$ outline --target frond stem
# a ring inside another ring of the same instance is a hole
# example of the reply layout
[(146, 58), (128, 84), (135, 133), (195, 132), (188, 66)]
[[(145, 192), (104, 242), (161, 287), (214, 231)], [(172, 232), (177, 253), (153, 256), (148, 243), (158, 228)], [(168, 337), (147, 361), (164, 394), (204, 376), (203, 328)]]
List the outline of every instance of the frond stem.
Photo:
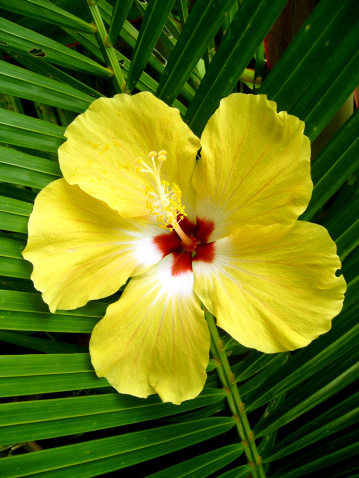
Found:
[(90, 15), (97, 28), (95, 35), (108, 69), (113, 73), (114, 87), (118, 93), (123, 92), (125, 87), (125, 80), (114, 49), (112, 45), (108, 45), (107, 40), (108, 37), (107, 32), (97, 5), (97, 1), (91, 0), (83, 0), (86, 6)]
[(211, 352), (215, 361), (218, 363), (217, 372), (221, 382), (224, 388), (227, 392), (227, 400), (230, 408), (236, 421), (236, 426), (249, 463), (252, 467), (253, 478), (265, 478), (265, 474), (254, 438), (246, 413), (244, 404), (241, 399), (235, 380), (234, 374), (232, 373), (228, 359), (223, 347), (213, 315), (205, 309), (205, 317), (210, 331), (211, 339)]

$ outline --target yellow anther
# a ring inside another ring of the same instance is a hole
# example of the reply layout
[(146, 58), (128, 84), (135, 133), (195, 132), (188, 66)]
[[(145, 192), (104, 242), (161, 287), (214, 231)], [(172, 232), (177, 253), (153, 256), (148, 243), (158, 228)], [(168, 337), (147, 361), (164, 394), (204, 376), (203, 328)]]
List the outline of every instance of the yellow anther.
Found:
[(195, 242), (192, 238), (188, 237), (181, 228), (179, 224), (186, 215), (184, 208), (181, 202), (181, 191), (177, 184), (171, 184), (166, 180), (161, 181), (161, 168), (162, 162), (167, 160), (167, 151), (162, 150), (158, 153), (152, 150), (148, 155), (151, 160), (150, 165), (139, 157), (134, 162), (139, 165), (135, 169), (137, 174), (143, 173), (150, 174), (153, 178), (151, 181), (153, 185), (153, 189), (147, 186), (145, 188), (145, 194), (148, 199), (145, 203), (150, 215), (157, 216), (158, 226), (168, 231), (175, 230), (184, 244), (188, 247), (194, 246)]

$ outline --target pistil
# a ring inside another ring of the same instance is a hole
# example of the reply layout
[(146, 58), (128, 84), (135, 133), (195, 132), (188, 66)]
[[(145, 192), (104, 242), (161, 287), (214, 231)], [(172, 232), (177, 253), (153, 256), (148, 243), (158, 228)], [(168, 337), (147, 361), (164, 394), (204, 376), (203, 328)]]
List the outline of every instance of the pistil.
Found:
[(179, 225), (178, 222), (176, 226), (172, 226), (173, 228), (180, 238), (187, 251), (194, 251), (196, 247), (197, 243), (197, 241), (195, 238), (187, 236)]

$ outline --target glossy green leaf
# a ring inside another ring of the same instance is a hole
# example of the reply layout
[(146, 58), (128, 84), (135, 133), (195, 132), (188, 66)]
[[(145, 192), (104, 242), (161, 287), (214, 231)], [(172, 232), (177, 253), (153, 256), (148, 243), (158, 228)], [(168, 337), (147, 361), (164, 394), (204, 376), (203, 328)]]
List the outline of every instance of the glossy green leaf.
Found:
[(107, 44), (114, 45), (118, 37), (123, 24), (131, 7), (133, 0), (127, 0), (125, 1), (121, 0), (117, 0), (114, 7), (112, 16), (108, 35)]
[[(214, 476), (224, 478), (320, 476), (354, 478), (359, 472), (352, 459), (358, 437), (352, 433), (359, 417), (354, 382), (358, 375), (358, 339), (359, 261), (358, 112), (354, 114), (312, 162), (314, 189), (312, 201), (302, 219), (316, 220), (328, 229), (337, 246), (348, 287), (343, 311), (334, 321), (332, 330), (303, 349), (286, 354), (267, 355), (244, 348), (222, 331), (216, 342), (221, 358), (214, 353), (209, 362), (207, 382), (201, 395), (178, 406), (162, 403), (156, 395), (144, 400), (117, 393), (105, 379), (98, 379), (91, 366), (87, 345), (92, 329), (105, 314), (108, 304), (119, 299), (121, 292), (76, 310), (51, 313), (29, 279), (32, 265), (22, 258), (21, 251), (25, 248), (28, 217), (38, 190), (62, 175), (57, 160), (57, 149), (63, 140), (64, 128), (92, 102), (94, 98), (113, 95), (116, 90), (104, 65), (108, 65), (105, 27), (118, 22), (120, 12), (125, 19), (111, 57), (126, 78), (136, 49), (144, 69), (135, 89), (155, 93), (161, 81), (183, 115), (198, 134), (224, 95), (237, 91), (249, 92), (256, 74), (266, 78), (259, 91), (278, 101), (278, 107), (306, 120), (306, 131), (312, 142), (359, 82), (358, 54), (359, 8), (355, 0), (321, 0), (272, 71), (264, 66), (262, 45), (268, 30), (286, 2), (254, 1), (230, 2), (229, 15), (216, 18), (209, 5), (225, 10), (225, 2), (177, 1), (167, 5), (161, 22), (148, 22), (149, 44), (140, 40), (139, 30), (145, 31), (145, 21), (139, 17), (150, 15), (153, 2), (135, 2), (127, 13), (125, 2), (99, 0), (88, 7), (102, 31), (96, 36), (65, 21), (62, 29), (54, 23), (55, 11), (86, 25), (91, 20), (85, 3), (71, 0), (20, 0), (2, 9), (3, 25), (0, 41), (5, 61), (0, 61), (0, 176), (0, 305), (1, 377), (0, 432), (0, 475), (40, 477), (101, 477), (127, 466), (137, 465), (118, 473), (128, 476)], [(48, 9), (50, 21), (6, 10), (32, 7)], [(216, 433), (200, 426), (201, 439), (193, 428), (195, 423), (221, 423), (218, 419), (229, 423)], [(292, 2), (284, 11), (287, 31), (294, 31)], [(239, 457), (239, 449), (248, 442), (249, 448)], [(167, 459), (152, 459), (176, 451)], [(295, 9), (294, 15), (298, 19), (304, 9)], [(31, 454), (38, 444), (45, 449)]]
[[(33, 283), (27, 279), (16, 278), (0, 276), (1, 285), (3, 289), (4, 290), (17, 291), (26, 292), (30, 293), (35, 291), (34, 290)], [(2, 323), (0, 318), (0, 328)], [(5, 325), (4, 323), (4, 328), (6, 329)], [(2, 313), (0, 310), (0, 314)]]
[[(0, 291), (0, 328), (6, 330), (60, 332), (83, 333), (91, 333), (95, 325), (99, 321), (100, 317), (66, 315), (66, 311), (61, 314), (51, 314), (43, 311), (39, 312), (34, 312), (7, 310), (1, 310), (5, 307), (10, 307), (8, 302), (2, 303), (4, 292), (20, 294), (25, 292), (9, 291)], [(19, 308), (22, 306), (14, 305), (15, 308)]]
[(39, 101), (43, 103), (81, 113), (86, 110), (93, 100), (93, 98), (71, 87), (50, 79), (16, 66), (4, 61), (0, 61), (0, 88), (2, 92), (22, 98), (35, 101)]
[(24, 146), (31, 149), (35, 149), (52, 152), (57, 152), (58, 147), (63, 143), (65, 139), (63, 135), (65, 131), (65, 128), (37, 119), (11, 111), (0, 109), (0, 142), (20, 146)]
[(20, 260), (16, 259), (2, 257), (0, 264), (0, 275), (4, 276), (15, 277), (26, 279), (30, 279), (31, 271), (32, 273), (32, 268), (31, 264), (24, 260)]
[[(44, 313), (48, 313), (49, 311), (48, 307), (43, 301), (40, 294), (31, 294), (18, 292), (4, 291), (0, 291), (0, 305), (2, 310), (17, 311)], [(85, 306), (74, 310), (62, 311), (56, 311), (55, 315), (69, 315), (101, 318), (105, 315), (106, 309), (108, 304), (98, 301), (94, 302), (91, 302)]]
[(61, 177), (61, 172), (57, 163), (48, 160), (33, 156), (11, 148), (0, 147), (0, 171), (2, 180), (8, 182), (41, 189), (54, 180)]
[(27, 228), (28, 218), (32, 210), (32, 204), (27, 203), (15, 199), (3, 197), (0, 196), (0, 229), (9, 230), (9, 231), (25, 233), (27, 232)]
[(285, 355), (283, 354), (264, 354), (260, 352), (253, 351), (244, 361), (237, 365), (233, 367), (233, 372), (235, 375), (235, 381), (238, 382), (243, 381), (258, 373), (263, 369), (279, 359), (279, 355)]
[(266, 367), (243, 384), (239, 385), (239, 389), (242, 399), (247, 400), (247, 398), (250, 393), (254, 393), (254, 391), (262, 386), (262, 383), (270, 379), (277, 371), (282, 369), (281, 368), (287, 361), (290, 357), (286, 354), (275, 354), (272, 358), (268, 363)]
[(61, 342), (54, 340), (38, 338), (33, 336), (22, 333), (16, 332), (12, 332), (0, 330), (0, 339), (1, 341), (21, 346), (22, 347), (33, 350), (46, 353), (84, 353), (88, 352), (88, 347), (80, 346), (80, 345), (63, 342)]
[(324, 222), (325, 227), (327, 227), (332, 237), (336, 242), (338, 249), (338, 254), (343, 261), (359, 244), (359, 219), (358, 215), (359, 205), (359, 196), (356, 196), (342, 207), (340, 215), (333, 217), (328, 221)]
[(11, 214), (24, 216), (28, 217), (32, 211), (34, 205), (21, 201), (4, 197), (0, 196), (0, 211), (3, 211)]
[[(218, 388), (218, 390), (221, 390), (224, 394), (223, 398), (219, 402), (212, 404), (190, 413), (185, 413), (178, 416), (173, 416), (164, 418), (164, 421), (169, 422), (190, 421), (194, 419), (198, 419), (203, 418), (210, 417), (227, 409), (227, 406), (225, 398), (225, 390)], [(210, 390), (215, 387), (209, 387), (206, 383), (204, 390)], [(215, 384), (219, 387), (219, 383)]]
[(194, 476), (198, 478), (206, 477), (216, 472), (236, 459), (243, 453), (243, 444), (236, 444), (234, 445), (229, 445), (200, 456), (190, 459), (184, 462), (166, 469), (160, 472), (149, 475), (148, 478), (189, 478)]
[(2, 356), (0, 358), (0, 377), (7, 377), (39, 375), (50, 374), (61, 374), (83, 372), (93, 372), (93, 368), (90, 361), (90, 357), (88, 353), (76, 353), (74, 354), (62, 354), (40, 355), (42, 354)]
[(281, 471), (273, 474), (272, 478), (298, 478), (310, 472), (313, 472), (328, 466), (342, 460), (357, 456), (359, 436), (359, 430), (355, 430), (326, 444), (319, 447), (316, 447), (307, 453), (302, 455), (294, 461), (291, 461), (290, 465), (284, 466)]
[(353, 252), (352, 251), (343, 263), (342, 271), (347, 283), (347, 289), (345, 297), (344, 307), (347, 307), (359, 299), (359, 276), (358, 272), (359, 268), (359, 250), (357, 247)]
[(137, 41), (134, 50), (126, 82), (126, 91), (131, 92), (139, 79), (145, 67), (149, 57), (156, 43), (174, 3), (174, 0), (170, 0), (164, 3), (162, 0), (152, 0), (146, 10)]
[[(125, 21), (122, 29), (120, 33), (121, 38), (129, 45), (134, 48), (136, 44), (139, 32), (129, 21)], [(148, 64), (155, 69), (154, 70), (160, 74), (162, 74), (165, 68), (167, 61), (158, 50), (154, 49), (148, 59)], [(110, 24), (112, 15), (112, 6), (104, 0), (99, 0), (98, 5), (104, 20), (107, 24)], [(183, 97), (189, 101), (192, 99), (195, 93), (194, 89), (186, 82), (180, 92)], [(146, 77), (146, 73), (142, 73), (140, 83), (137, 83), (136, 87), (141, 91), (141, 82), (143, 82)], [(125, 61), (124, 67), (127, 71), (129, 68), (129, 60), (122, 60)], [(155, 92), (158, 86), (157, 82), (155, 88), (151, 91)], [(179, 108), (178, 104), (174, 105)]]
[[(199, 408), (223, 399), (224, 395), (223, 391), (212, 389), (206, 389), (195, 400), (187, 401), (180, 408), (170, 404), (163, 404), (157, 396), (151, 396), (146, 401), (133, 397), (119, 394), (115, 391), (111, 394), (90, 395), (88, 396), (26, 402), (21, 406), (11, 403), (0, 405), (0, 417), (4, 419), (0, 428), (0, 443), (13, 443), (19, 441), (28, 441), (80, 433), (96, 430), (138, 423), (173, 415)], [(23, 414), (26, 409), (28, 414)]]
[(106, 43), (108, 35), (98, 7), (96, 2), (89, 1), (84, 1), (84, 7), (87, 12), (89, 17), (96, 27), (95, 37), (99, 46), (104, 60), (108, 70), (112, 72), (111, 80), (113, 88), (116, 93), (121, 93), (124, 91), (125, 81), (121, 67), (117, 59), (114, 48)]
[(242, 3), (225, 37), (213, 59), (207, 72), (197, 92), (186, 113), (185, 120), (197, 135), (201, 133), (209, 118), (219, 105), (221, 99), (231, 93), (238, 79), (247, 66), (258, 46), (285, 5), (288, 0), (280, 0), (269, 4), (265, 1), (250, 0)]
[(323, 413), (318, 417), (313, 420), (308, 421), (276, 445), (274, 450), (262, 456), (263, 460), (270, 462), (281, 458), (310, 445), (323, 438), (359, 421), (359, 393), (356, 393), (336, 405)]
[(27, 169), (32, 172), (40, 173), (51, 178), (51, 180), (56, 179), (62, 176), (60, 168), (58, 164), (52, 161), (27, 154), (12, 148), (8, 148), (0, 147), (0, 162), (6, 164), (20, 168)]
[[(234, 426), (234, 419), (224, 417), (200, 420), (189, 423), (178, 424), (165, 426), (158, 429), (152, 429), (96, 440), (79, 444), (60, 447), (29, 454), (10, 457), (5, 460), (0, 460), (0, 471), (3, 478), (8, 478), (32, 475), (34, 473), (45, 472), (43, 476), (51, 476), (49, 470), (54, 470), (57, 475), (63, 471), (72, 477), (81, 476), (95, 476), (91, 474), (86, 474), (86, 470), (90, 468), (94, 474), (93, 465), (101, 465), (102, 472), (107, 472), (119, 469), (175, 451), (221, 434), (230, 429)], [(80, 468), (71, 468), (80, 464), (84, 465)], [(109, 458), (105, 463), (104, 458)], [(103, 462), (99, 463), (102, 458)]]
[[(259, 92), (267, 94), (278, 104), (279, 110), (292, 108), (305, 91), (315, 76), (322, 72), (322, 68), (328, 60), (333, 52), (333, 48), (338, 44), (335, 40), (330, 47), (330, 40), (334, 40), (334, 34), (339, 42), (348, 30), (348, 24), (350, 20), (347, 15), (349, 8), (357, 2), (345, 0), (339, 5), (335, 0), (321, 0), (318, 5), (295, 37), (290, 46), (275, 67), (262, 86)], [(317, 60), (316, 64), (312, 60)], [(300, 77), (302, 81), (298, 82)]]
[(21, 253), (25, 246), (24, 243), (21, 242), (8, 237), (1, 237), (0, 235), (0, 256), (18, 259), (22, 259), (22, 257)]
[(13, 2), (11, 1), (0, 0), (0, 8), (41, 20), (61, 26), (66, 26), (75, 28), (81, 31), (85, 31), (90, 33), (94, 33), (96, 29), (94, 25), (90, 24), (49, 2), (45, 0), (17, 0)]
[[(84, 33), (79, 33), (75, 31), (69, 30), (69, 31), (73, 37), (87, 48), (98, 58), (102, 58), (102, 54), (94, 37)], [(155, 93), (158, 83), (150, 76), (146, 72), (142, 72), (141, 76), (136, 85), (136, 88), (140, 91), (149, 91)], [(129, 70), (131, 63), (125, 56), (116, 50), (115, 49), (115, 53), (119, 62), (122, 64), (124, 77), (127, 78), (127, 74)], [(187, 111), (183, 104), (176, 100), (173, 105), (178, 108), (181, 112), (183, 114)]]
[[(322, 91), (325, 91), (325, 95), (323, 95), (322, 100), (319, 105), (315, 98), (307, 97), (305, 101), (306, 105), (305, 113), (301, 116), (296, 104), (289, 112), (299, 117), (303, 118), (306, 124), (305, 134), (309, 137), (311, 141), (314, 141), (337, 112), (354, 90), (359, 81), (359, 74), (357, 70), (357, 65), (359, 58), (359, 52), (356, 56), (350, 59), (339, 75), (334, 70), (332, 77), (326, 78), (326, 82), (320, 85)], [(359, 28), (359, 24), (354, 28)], [(341, 58), (340, 52), (338, 58)]]
[(359, 168), (359, 140), (357, 132), (359, 127), (359, 115), (358, 109), (322, 151), (312, 164), (311, 172), (314, 188), (311, 200), (307, 209), (301, 216), (301, 220), (310, 220), (328, 200), (351, 175), (355, 170)]
[(247, 478), (251, 473), (253, 469), (251, 465), (244, 465), (237, 467), (230, 470), (220, 475), (218, 475), (218, 478)]
[(171, 105), (177, 96), (198, 61), (202, 56), (208, 44), (218, 30), (233, 1), (233, 0), (201, 0), (196, 2), (190, 14), (162, 75), (159, 84), (156, 94), (159, 98)]
[[(266, 475), (270, 476), (270, 464), (267, 460), (263, 460), (263, 456), (267, 456), (270, 451), (276, 444), (277, 440), (277, 430), (273, 430), (273, 431), (263, 436), (259, 443), (258, 448), (258, 452), (260, 456), (263, 463), (263, 468)], [(265, 420), (280, 407), (285, 399), (285, 395), (283, 394), (270, 402), (265, 409), (264, 412), (258, 422), (258, 424)]]
[(104, 388), (109, 387), (109, 384), (105, 378), (99, 379), (94, 372), (77, 372), (79, 373), (56, 374), (16, 377), (10, 377), (2, 378), (0, 382), (0, 397), (4, 397), (23, 396), (67, 391), (93, 389)]
[(72, 69), (99, 76), (109, 78), (113, 75), (109, 70), (87, 57), (70, 48), (68, 48), (53, 40), (23, 27), (3, 18), (0, 18), (0, 49), (18, 52), (27, 56), (34, 56), (38, 58), (46, 58), (46, 61)]
[(28, 56), (26, 57), (17, 53), (13, 55), (10, 51), (9, 53), (18, 62), (26, 68), (38, 74), (48, 76), (49, 78), (57, 80), (67, 85), (73, 87), (77, 91), (84, 93), (92, 98), (92, 102), (94, 98), (104, 97), (104, 95), (87, 85), (70, 75), (64, 72), (58, 68), (48, 63), (42, 59), (34, 56)]
[(334, 224), (332, 220), (340, 215), (342, 209), (346, 208), (348, 204), (353, 203), (359, 195), (359, 183), (357, 180), (359, 169), (352, 174), (349, 178), (342, 186), (338, 192), (333, 198), (332, 203), (330, 208), (327, 208), (327, 212), (320, 223), (325, 224), (323, 225), (330, 223)]
[[(33, 204), (36, 197), (36, 191), (20, 187), (7, 183), (0, 183), (0, 194), (6, 197), (16, 199), (27, 202)], [(26, 237), (22, 237), (21, 240), (26, 241)]]
[[(173, 20), (171, 15), (169, 15), (164, 25), (159, 37), (158, 41), (163, 43), (166, 50), (170, 52), (172, 51), (179, 33), (178, 29)], [(146, 14), (148, 3), (152, 3), (146, 0), (141, 2), (137, 1), (136, 6), (143, 20)], [(175, 3), (173, 1), (172, 5)]]
[(222, 400), (225, 395), (224, 390), (210, 389), (206, 389), (195, 399), (184, 403), (182, 408), (169, 403), (163, 404), (157, 395), (152, 395), (146, 400), (123, 394), (119, 394), (115, 391), (109, 394), (92, 395), (31, 401), (4, 403), (0, 405), (1, 415), (1, 426), (9, 426), (37, 422), (46, 422), (49, 420), (53, 420), (122, 411), (120, 412), (124, 413), (122, 424), (128, 424), (150, 419), (147, 411), (150, 407), (151, 411), (150, 417), (154, 412), (157, 418), (180, 413), (207, 405)]
[(263, 423), (254, 427), (254, 432), (256, 436), (261, 436), (281, 427), (295, 419), (341, 390), (346, 386), (350, 384), (357, 379), (359, 371), (359, 351), (350, 351), (343, 356), (339, 362), (332, 363), (326, 367), (324, 374), (320, 372), (314, 375), (301, 386), (299, 391), (292, 391), (292, 393), (287, 395), (283, 406)]
[[(334, 0), (321, 0), (319, 4), (299, 32), (272, 72), (265, 81), (259, 92), (266, 94), (278, 104), (278, 110), (285, 110), (299, 117), (306, 122), (306, 133), (312, 141), (316, 138), (354, 89), (358, 81), (358, 70), (353, 62), (357, 64), (357, 34), (359, 23), (359, 4), (354, 0), (345, 0), (339, 4)], [(323, 97), (318, 102), (318, 96)]]
[(188, 9), (187, 0), (176, 0), (176, 4), (178, 12), (182, 26), (183, 28), (183, 26), (187, 20), (188, 16)]

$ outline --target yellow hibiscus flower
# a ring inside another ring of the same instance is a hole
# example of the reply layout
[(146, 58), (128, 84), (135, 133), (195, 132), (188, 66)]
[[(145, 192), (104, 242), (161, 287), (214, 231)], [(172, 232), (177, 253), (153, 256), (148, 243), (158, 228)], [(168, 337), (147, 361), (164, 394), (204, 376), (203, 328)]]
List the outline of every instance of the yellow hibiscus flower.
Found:
[[(331, 328), (331, 319), (340, 312), (346, 287), (344, 279), (335, 274), (340, 265), (335, 246), (324, 227), (296, 220), (308, 205), (312, 190), (310, 175), (310, 143), (303, 133), (304, 123), (285, 112), (277, 113), (275, 103), (262, 96), (234, 94), (223, 100), (199, 140), (181, 119), (178, 110), (170, 107), (149, 93), (140, 93), (134, 96), (121, 95), (97, 100), (66, 129), (67, 141), (59, 148), (59, 159), (64, 178), (50, 184), (38, 195), (29, 223), (29, 240), (23, 256), (34, 264), (33, 281), (51, 310), (76, 308), (114, 293), (132, 276), (120, 300), (109, 306), (106, 315), (95, 327), (90, 342), (91, 359), (98, 376), (103, 376), (120, 392), (142, 397), (158, 392), (162, 400), (176, 403), (196, 397), (204, 386), (209, 355), (210, 338), (201, 303), (217, 318), (217, 324), (244, 346), (271, 353), (301, 348)], [(201, 158), (195, 161), (199, 149)]]

